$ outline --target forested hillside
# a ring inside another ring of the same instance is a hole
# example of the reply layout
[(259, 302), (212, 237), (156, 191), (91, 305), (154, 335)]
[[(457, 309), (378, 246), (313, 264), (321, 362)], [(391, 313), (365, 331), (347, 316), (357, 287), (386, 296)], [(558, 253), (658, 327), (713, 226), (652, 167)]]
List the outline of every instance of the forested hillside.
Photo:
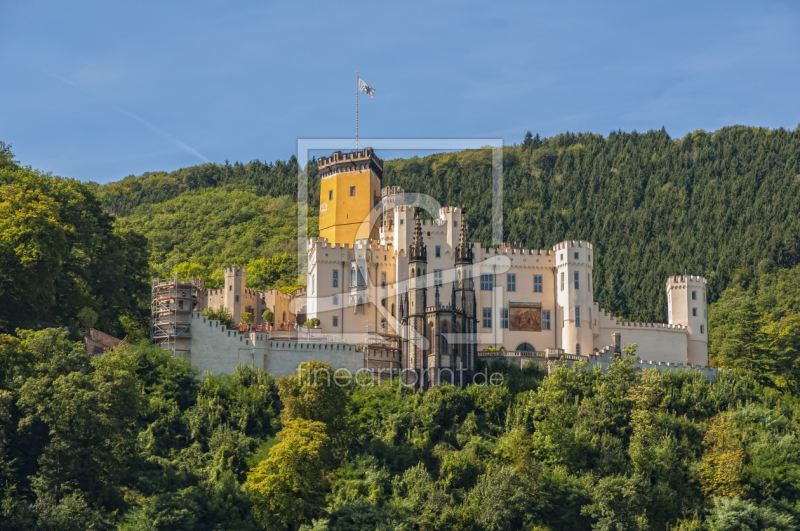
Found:
[[(278, 379), (246, 364), (230, 375), (197, 375), (189, 363), (137, 339), (147, 330), (148, 278), (174, 270), (219, 284), (219, 267), (244, 263), (256, 288), (296, 283), (296, 205), (294, 198), (296, 163), (207, 165), (99, 186), (47, 175), (17, 163), (6, 144), (0, 148), (0, 528), (49, 531), (96, 530), (442, 531), (555, 530), (793, 530), (800, 521), (800, 267), (798, 255), (798, 132), (732, 128), (671, 141), (665, 133), (561, 136), (544, 140), (533, 138), (505, 150), (506, 237), (540, 249), (564, 238), (586, 238), (597, 244), (597, 298), (628, 315), (662, 318), (664, 277), (686, 268), (709, 276), (716, 301), (709, 307), (710, 355), (724, 369), (712, 383), (696, 372), (634, 371), (629, 351), (605, 373), (560, 365), (547, 377), (536, 368), (482, 367), (505, 375), (503, 385), (441, 386), (425, 392), (358, 379), (341, 387), (307, 376), (332, 367), (311, 362), (302, 374)], [(469, 219), (476, 237), (489, 244), (489, 153), (480, 150), (387, 162), (384, 183), (429, 193), (445, 204), (471, 204)], [(132, 342), (98, 356), (86, 356), (80, 330), (95, 325)]]
[(76, 180), (55, 177), (19, 165), (14, 159), (9, 146), (0, 141), (0, 332), (36, 326), (96, 326), (118, 336), (140, 337), (149, 326), (147, 307), (150, 274), (147, 258), (147, 241), (138, 231), (114, 225), (114, 217), (105, 210), (92, 189)]
[(342, 388), (310, 375), (331, 367), (315, 363), (303, 365), (303, 373), (279, 379), (243, 364), (233, 374), (196, 379), (190, 364), (150, 345), (123, 346), (99, 356), (85, 357), (83, 342), (69, 342), (66, 331), (51, 329), (0, 338), (0, 528), (17, 530), (252, 531), (516, 531), (664, 531), (795, 530), (800, 520), (800, 403), (797, 396), (761, 386), (750, 372), (722, 373), (712, 384), (696, 371), (636, 374), (629, 359), (620, 359), (605, 373), (561, 366), (547, 378), (535, 369), (489, 368), (505, 372), (504, 385), (440, 386), (424, 393), (397, 385), (361, 385), (341, 378)]
[[(674, 140), (663, 130), (643, 134), (615, 132), (607, 136), (569, 133), (546, 139), (528, 137), (521, 145), (504, 148), (504, 234), (507, 241), (520, 241), (525, 247), (545, 249), (564, 239), (586, 239), (596, 244), (595, 296), (603, 306), (622, 317), (645, 321), (666, 320), (665, 278), (686, 271), (708, 277), (712, 302), (737, 276), (753, 274), (762, 260), (769, 259), (781, 268), (800, 264), (800, 131), (760, 129), (736, 126), (709, 133), (700, 131)], [(97, 187), (102, 203), (149, 236), (154, 267), (168, 270), (181, 261), (198, 261), (211, 256), (202, 266), (216, 268), (228, 263), (245, 264), (255, 256), (268, 258), (289, 247), (293, 221), (287, 212), (281, 229), (267, 218), (247, 218), (253, 227), (262, 224), (281, 234), (277, 241), (264, 236), (250, 237), (251, 228), (231, 229), (232, 225), (243, 222), (236, 211), (220, 208), (211, 220), (202, 218), (208, 207), (195, 207), (215, 196), (197, 190), (204, 187), (221, 187), (220, 195), (237, 190), (260, 197), (296, 197), (297, 163), (293, 157), (288, 163), (208, 164), (165, 174), (148, 174)], [(443, 205), (466, 205), (473, 238), (490, 245), (491, 159), (487, 149), (386, 161), (383, 183), (431, 195)], [(314, 162), (309, 165), (310, 206), (318, 204), (318, 179)], [(232, 235), (247, 233), (248, 246), (230, 240)], [(171, 231), (171, 219), (182, 224), (181, 231)], [(223, 253), (209, 254), (206, 249), (224, 249)]]

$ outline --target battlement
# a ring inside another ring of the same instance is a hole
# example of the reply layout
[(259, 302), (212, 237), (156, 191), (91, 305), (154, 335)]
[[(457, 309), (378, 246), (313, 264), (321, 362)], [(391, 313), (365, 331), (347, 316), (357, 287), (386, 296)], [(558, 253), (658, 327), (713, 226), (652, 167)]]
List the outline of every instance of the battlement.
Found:
[(386, 197), (392, 195), (404, 194), (405, 190), (398, 186), (388, 186), (390, 187), (385, 187), (381, 189), (381, 198)]
[(436, 228), (440, 228), (446, 226), (446, 220), (440, 219), (432, 219), (430, 220), (426, 219), (421, 221), (421, 226), (423, 227)]
[(329, 157), (320, 157), (318, 160), (318, 166), (320, 177), (324, 179), (338, 173), (371, 170), (380, 178), (382, 175), (384, 161), (375, 155), (374, 151), (370, 146), (361, 151), (347, 152), (336, 151)]
[[(619, 321), (616, 317), (609, 313), (606, 309), (600, 308), (600, 317), (609, 319), (611, 326), (618, 327), (641, 328), (646, 328), (675, 331), (688, 331), (687, 327), (683, 325), (660, 323), (647, 323), (641, 322)], [(601, 323), (600, 326), (603, 327), (608, 325)]]
[(224, 267), (224, 273), (225, 277), (242, 276), (243, 278), (246, 274), (246, 267)]
[(704, 277), (693, 275), (682, 275), (680, 276), (672, 276), (668, 277), (667, 281), (667, 285), (682, 284), (689, 284), (691, 283), (696, 284), (707, 285), (707, 281)]
[(532, 256), (550, 256), (552, 251), (550, 250), (524, 249), (513, 247), (500, 247), (498, 248), (491, 247), (482, 249), (485, 254), (494, 255), (509, 255)]
[(309, 237), (307, 243), (307, 248), (310, 250), (314, 248), (337, 250), (350, 250), (351, 248), (350, 244), (342, 244), (338, 243), (330, 244), (329, 243), (327, 238), (319, 237)]
[(554, 251), (562, 250), (574, 248), (584, 248), (588, 250), (593, 250), (593, 245), (589, 242), (584, 241), (580, 240), (569, 240), (557, 244), (551, 249)]
[(379, 240), (356, 240), (354, 245), (354, 249), (361, 250), (370, 250), (378, 252), (388, 252), (393, 250), (393, 246), (388, 244), (384, 245), (380, 244)]

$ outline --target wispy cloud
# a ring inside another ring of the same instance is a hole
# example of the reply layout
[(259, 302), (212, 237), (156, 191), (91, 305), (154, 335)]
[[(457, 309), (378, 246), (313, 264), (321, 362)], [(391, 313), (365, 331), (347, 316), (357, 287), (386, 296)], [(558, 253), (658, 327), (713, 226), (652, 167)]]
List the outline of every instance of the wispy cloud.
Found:
[(210, 162), (209, 159), (190, 146), (143, 118), (131, 112), (117, 106), (109, 102), (105, 99), (62, 77), (49, 71), (41, 70), (44, 73), (60, 81), (69, 85), (78, 90), (95, 98), (103, 100), (107, 106), (143, 125), (166, 139), (183, 150), (195, 156), (203, 162)]

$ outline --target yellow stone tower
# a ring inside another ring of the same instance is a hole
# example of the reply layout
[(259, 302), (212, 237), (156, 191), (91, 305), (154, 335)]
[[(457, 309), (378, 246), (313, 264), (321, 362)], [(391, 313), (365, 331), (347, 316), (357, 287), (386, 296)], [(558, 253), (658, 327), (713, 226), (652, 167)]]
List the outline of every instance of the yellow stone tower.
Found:
[(321, 179), (320, 204), (320, 237), (327, 238), (330, 244), (353, 244), (356, 239), (379, 238), (379, 215), (372, 210), (380, 201), (380, 196), (383, 161), (375, 155), (372, 148), (368, 147), (361, 151), (343, 153), (339, 151), (333, 153), (331, 157), (320, 157), (317, 162)]

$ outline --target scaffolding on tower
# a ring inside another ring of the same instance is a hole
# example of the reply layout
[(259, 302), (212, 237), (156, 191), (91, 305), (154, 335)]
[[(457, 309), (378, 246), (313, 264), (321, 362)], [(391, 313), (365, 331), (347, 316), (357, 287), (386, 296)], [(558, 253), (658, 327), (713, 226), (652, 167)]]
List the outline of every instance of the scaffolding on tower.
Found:
[(203, 310), (203, 280), (193, 278), (188, 281), (180, 281), (175, 273), (172, 278), (158, 279), (153, 279), (151, 293), (151, 343), (159, 345), (163, 349), (189, 357), (189, 341), (191, 337), (191, 312)]

